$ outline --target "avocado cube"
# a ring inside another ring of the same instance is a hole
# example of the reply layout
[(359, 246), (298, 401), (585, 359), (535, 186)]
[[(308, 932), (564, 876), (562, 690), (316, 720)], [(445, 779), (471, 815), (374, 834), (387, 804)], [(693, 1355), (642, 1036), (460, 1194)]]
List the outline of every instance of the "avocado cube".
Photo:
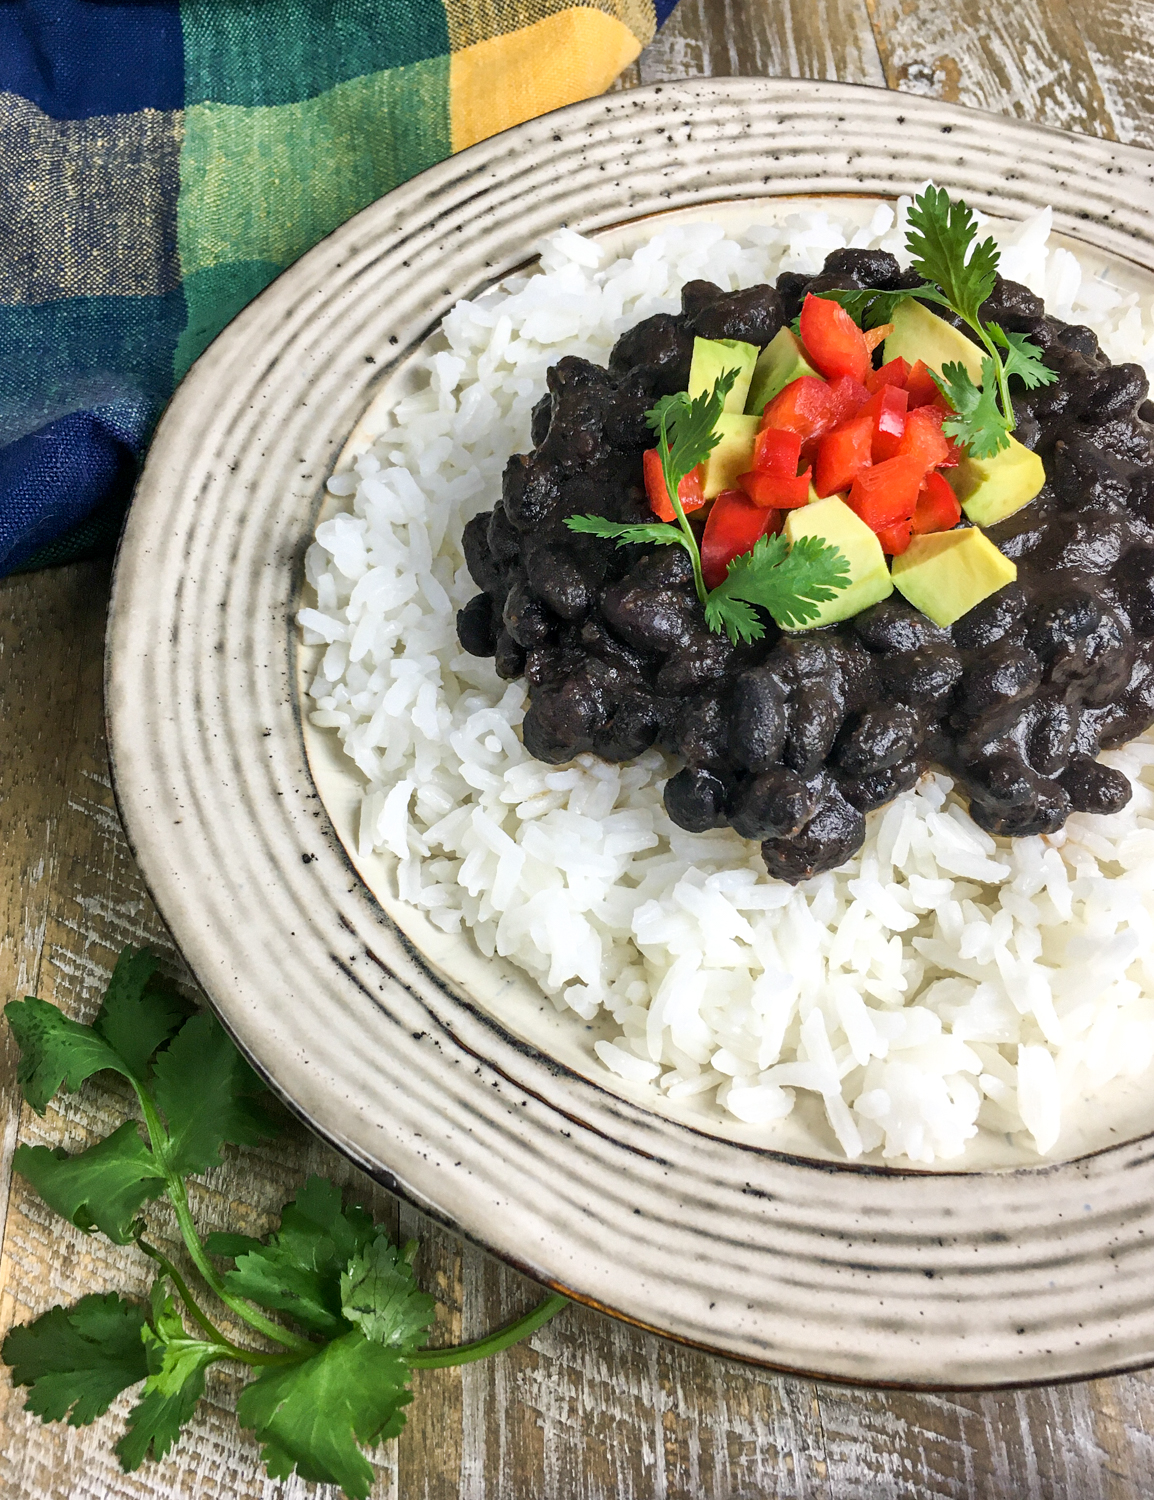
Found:
[(745, 406), (746, 411), (760, 416), (766, 405), (788, 385), (802, 376), (818, 376), (818, 372), (808, 363), (803, 345), (789, 327), (785, 325), (775, 336), (757, 358), (752, 380)]
[(737, 378), (725, 398), (723, 412), (739, 414), (745, 412), (746, 400), (758, 354), (757, 346), (738, 340), (712, 340), (695, 337), (687, 393), (692, 397), (711, 393), (718, 379), (727, 371), (737, 370)]
[(1045, 472), (1040, 457), (1010, 436), (1009, 447), (988, 458), (978, 459), (967, 456), (951, 471), (946, 474), (967, 518), (976, 525), (989, 527), (1011, 515), (1035, 498), (1045, 483)]
[(751, 471), (755, 444), (759, 423), (759, 417), (724, 411), (717, 420), (713, 431), (720, 438), (703, 465), (703, 494), (706, 499), (713, 499), (724, 490), (736, 488), (737, 475)]
[(809, 629), (847, 619), (887, 597), (893, 590), (893, 582), (878, 537), (839, 497), (831, 496), (788, 511), (783, 533), (791, 546), (802, 536), (815, 536), (841, 551), (849, 565), (850, 584), (820, 605), (818, 618), (800, 629)]
[(963, 333), (934, 314), (919, 300), (911, 298), (895, 306), (891, 315), (894, 331), (885, 339), (884, 362), (903, 356), (911, 366), (921, 359), (928, 368), (940, 374), (943, 365), (952, 362), (962, 364), (976, 385), (981, 385), (983, 351)]
[(892, 576), (894, 584), (904, 597), (938, 626), (948, 627), (985, 599), (1017, 578), (1016, 566), (975, 526), (913, 537), (907, 550), (894, 558)]

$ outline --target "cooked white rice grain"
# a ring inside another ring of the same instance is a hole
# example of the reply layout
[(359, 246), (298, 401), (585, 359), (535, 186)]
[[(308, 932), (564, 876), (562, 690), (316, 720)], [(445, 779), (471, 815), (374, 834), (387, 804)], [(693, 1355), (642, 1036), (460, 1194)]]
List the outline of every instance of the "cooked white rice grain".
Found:
[[(618, 334), (654, 312), (677, 311), (681, 285), (704, 274), (727, 289), (775, 279), (782, 270), (818, 271), (827, 253), (848, 243), (904, 253), (906, 201), (879, 207), (866, 230), (813, 209), (736, 235), (708, 222), (668, 227), (628, 257), (610, 261), (600, 244), (563, 229), (541, 248), (541, 271), (454, 307), (443, 322), (445, 347), (425, 357), (425, 386), (397, 404), (389, 431), (328, 489), (352, 507), (319, 526), (306, 563), (315, 598), (298, 616), (307, 643), (325, 647), (312, 688), (314, 725), (334, 730), (365, 780), (359, 849), (396, 855), (400, 894), (445, 932), (468, 930), (482, 953), (511, 959), (576, 1019), (610, 1015), (618, 1034), (594, 1045), (605, 1069), (679, 1100), (710, 1094), (738, 1121), (769, 1128), (793, 1109), (798, 1089), (818, 1096), (846, 1157), (871, 1151), (924, 1164), (958, 1156), (982, 1126), (1051, 1149), (1061, 1129), (1063, 1100), (1149, 1068), (1154, 1051), (1154, 735), (1104, 758), (1131, 777), (1133, 801), (1110, 819), (1075, 815), (1057, 836), (996, 841), (972, 823), (948, 776), (937, 772), (867, 820), (867, 843), (843, 868), (793, 888), (767, 877), (757, 847), (728, 830), (691, 836), (667, 819), (661, 792), (675, 765), (655, 749), (620, 767), (586, 756), (560, 769), (529, 759), (519, 739), (527, 692), (459, 648), (454, 613), (476, 593), (458, 545), (464, 523), (497, 501), (506, 457), (529, 446), (529, 418), (550, 364), (567, 352), (604, 362)], [(1154, 375), (1154, 320), (1149, 303), (1085, 274), (1073, 254), (1049, 245), (1049, 210), (998, 236), (1004, 272), (1042, 295), (1052, 313), (1093, 326), (1111, 358), (1140, 361)]]

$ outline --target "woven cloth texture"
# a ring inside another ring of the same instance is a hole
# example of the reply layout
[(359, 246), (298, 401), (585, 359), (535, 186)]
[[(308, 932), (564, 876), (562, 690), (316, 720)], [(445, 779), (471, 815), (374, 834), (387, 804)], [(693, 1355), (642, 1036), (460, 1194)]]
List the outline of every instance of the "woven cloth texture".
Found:
[(674, 0), (125, 0), (0, 0), (0, 575), (97, 554), (113, 546), (148, 437), (175, 384), (221, 328), (278, 273), (348, 217), (417, 172), (504, 128), (605, 89), (653, 36)]

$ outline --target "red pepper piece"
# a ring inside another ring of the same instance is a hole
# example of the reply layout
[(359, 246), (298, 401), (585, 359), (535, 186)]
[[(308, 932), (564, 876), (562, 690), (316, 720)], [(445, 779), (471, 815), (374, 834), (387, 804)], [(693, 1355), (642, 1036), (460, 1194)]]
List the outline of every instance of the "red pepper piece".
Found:
[(961, 514), (960, 505), (950, 485), (939, 473), (932, 471), (927, 473), (920, 489), (913, 518), (913, 533), (922, 534), (953, 529), (960, 522)]
[(829, 389), (832, 406), (831, 415), (831, 429), (842, 424), (861, 409), (870, 397), (868, 387), (850, 376), (842, 376), (830, 382)]
[(902, 521), (876, 532), (884, 554), (891, 556), (898, 556), (908, 548), (911, 538), (911, 523), (907, 521)]
[(943, 415), (935, 406), (924, 406), (910, 412), (906, 420), (905, 430), (897, 449), (897, 454), (915, 457), (923, 466), (923, 472), (937, 467), (950, 458), (950, 445), (941, 430)]
[(832, 423), (832, 400), (827, 382), (815, 376), (803, 376), (787, 385), (765, 408), (760, 425), (760, 431), (769, 428), (788, 430), (797, 434), (803, 443), (828, 431)]
[(848, 505), (877, 533), (898, 523), (912, 521), (925, 470), (917, 457), (902, 455), (861, 470), (854, 481), (848, 497)]
[(701, 554), (704, 579), (709, 588), (717, 587), (725, 579), (729, 563), (735, 558), (750, 550), (761, 536), (776, 533), (782, 525), (778, 512), (755, 505), (740, 490), (725, 490), (715, 498), (706, 522), (701, 544)]
[(870, 455), (875, 464), (896, 456), (905, 430), (907, 415), (908, 391), (894, 385), (885, 385), (874, 394), (861, 409), (861, 416), (869, 415), (873, 423), (873, 435)]
[(760, 471), (753, 471), (738, 476), (738, 483), (745, 495), (755, 504), (762, 508), (781, 509), (791, 509), (805, 505), (809, 497), (809, 489), (812, 471), (808, 468), (800, 476)]
[(823, 437), (818, 447), (814, 486), (818, 496), (824, 498), (835, 493), (847, 491), (861, 470), (870, 464), (874, 425), (873, 417), (867, 413), (859, 413)]
[(868, 391), (872, 394), (885, 385), (906, 386), (910, 373), (910, 365), (903, 357), (899, 356), (883, 365), (878, 369), (871, 371), (865, 382)]
[(863, 383), (871, 367), (870, 354), (861, 330), (837, 303), (829, 299), (807, 294), (800, 315), (800, 336), (811, 362), (818, 371), (830, 379), (848, 375)]
[(940, 391), (930, 371), (923, 361), (919, 359), (910, 370), (905, 384), (909, 394), (909, 409), (911, 410), (934, 403), (940, 396)]
[(755, 443), (752, 468), (756, 472), (796, 476), (799, 466), (802, 442), (801, 438), (796, 432), (778, 428), (766, 428), (759, 431)]
[[(643, 457), (643, 470), (644, 482), (651, 509), (659, 519), (668, 522), (676, 521), (676, 516), (665, 483), (658, 449), (645, 450)], [(683, 478), (677, 488), (683, 510), (688, 514), (704, 505), (702, 468), (698, 466)]]

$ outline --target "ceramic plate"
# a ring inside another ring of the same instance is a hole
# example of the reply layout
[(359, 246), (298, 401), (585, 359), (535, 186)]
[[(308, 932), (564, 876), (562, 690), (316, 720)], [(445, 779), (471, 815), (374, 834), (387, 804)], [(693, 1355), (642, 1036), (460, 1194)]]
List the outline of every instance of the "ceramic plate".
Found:
[(108, 642), (107, 697), (115, 784), (128, 833), (161, 912), (214, 1006), (248, 1055), (304, 1119), (380, 1180), (545, 1283), (629, 1320), (719, 1352), (837, 1379), (952, 1387), (1063, 1379), (1154, 1362), (1154, 1110), (1136, 1089), (1104, 1127), (1091, 1111), (1074, 1121), (1053, 1164), (1012, 1170), (991, 1150), (942, 1173), (837, 1164), (817, 1125), (801, 1117), (775, 1144), (706, 1110), (681, 1114), (608, 1076), (592, 1058), (590, 1039), (512, 972), (436, 932), (394, 898), (388, 864), (356, 861), (351, 819), (359, 789), (327, 737), (303, 724), (295, 611), (327, 477), (365, 446), (446, 310), (526, 262), (536, 239), (562, 224), (631, 242), (657, 213), (767, 218), (807, 196), (895, 197), (932, 177), (986, 212), (1017, 219), (1050, 202), (1058, 229), (1117, 281), (1154, 289), (1154, 158), (1137, 151), (890, 93), (840, 85), (716, 79), (607, 96), (535, 121), (462, 153), (367, 208), (274, 283), (212, 345), (179, 388), (151, 448), (118, 558)]

